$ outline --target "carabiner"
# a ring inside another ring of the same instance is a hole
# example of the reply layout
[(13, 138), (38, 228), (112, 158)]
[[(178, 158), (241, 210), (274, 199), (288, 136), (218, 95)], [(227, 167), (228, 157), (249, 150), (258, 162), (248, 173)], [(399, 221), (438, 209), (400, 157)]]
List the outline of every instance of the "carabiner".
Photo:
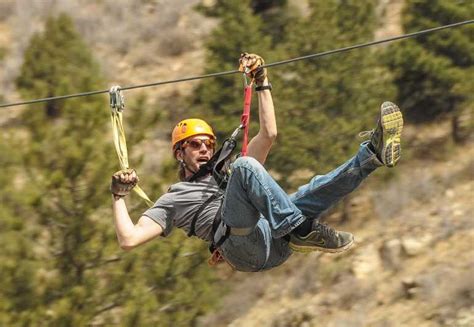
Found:
[(243, 72), (243, 78), (244, 82), (243, 85), (244, 83), (244, 88), (250, 86), (252, 86), (254, 82), (254, 81), (253, 77), (250, 81), (249, 83), (248, 81), (248, 77), (245, 72), (244, 74)]
[(125, 102), (123, 94), (122, 94), (120, 86), (116, 85), (115, 85), (110, 88), (109, 92), (110, 98), (110, 106), (112, 111), (115, 112), (121, 112), (124, 110), (125, 106)]

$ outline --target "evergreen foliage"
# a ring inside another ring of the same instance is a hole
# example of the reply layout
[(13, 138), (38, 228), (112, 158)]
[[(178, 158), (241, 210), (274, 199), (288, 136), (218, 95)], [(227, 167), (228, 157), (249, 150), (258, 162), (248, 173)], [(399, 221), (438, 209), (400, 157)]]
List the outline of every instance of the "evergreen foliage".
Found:
[[(4, 153), (13, 152), (15, 156), (1, 157), (7, 172), (15, 172), (14, 165), (3, 160), (13, 160), (22, 166), (16, 177), (2, 174), (2, 190), (15, 190), (2, 197), (0, 243), (4, 248), (1, 254), (0, 321), (1, 325), (70, 326), (121, 324), (129, 326), (157, 325), (164, 326), (187, 326), (193, 323), (215, 303), (215, 289), (209, 286), (215, 277), (204, 263), (207, 256), (202, 244), (192, 241), (183, 242), (184, 235), (177, 234), (172, 238), (146, 246), (133, 253), (123, 253), (118, 248), (111, 217), (109, 186), (111, 174), (117, 166), (111, 140), (108, 101), (102, 97), (86, 97), (35, 105), (24, 113), (22, 120), (25, 132), (15, 145), (15, 152), (2, 134), (0, 149)], [(18, 89), (25, 98), (38, 98), (98, 89), (103, 82), (90, 52), (75, 30), (69, 16), (61, 15), (47, 20), (45, 32), (34, 35), (26, 52), (20, 76), (17, 81)], [(133, 142), (139, 142), (146, 133), (131, 133)], [(137, 113), (137, 129), (146, 122)]]
[[(110, 201), (107, 193), (108, 173), (114, 169), (109, 157), (114, 154), (106, 141), (108, 116), (104, 108), (105, 98), (84, 98), (67, 101), (54, 101), (36, 106), (24, 114), (23, 121), (30, 137), (24, 140), (21, 154), (29, 185), (24, 191), (27, 196), (25, 205), (30, 222), (36, 223), (38, 232), (34, 256), (41, 264), (41, 285), (35, 285), (35, 304), (26, 310), (35, 313), (31, 318), (34, 325), (40, 322), (50, 325), (81, 325), (91, 321), (103, 305), (105, 288), (101, 286), (98, 267), (106, 263), (114, 237), (109, 225), (102, 219), (104, 204)], [(98, 75), (99, 70), (86, 46), (81, 40), (68, 16), (63, 15), (48, 19), (44, 33), (34, 35), (25, 54), (25, 59), (17, 84), (19, 90), (25, 98), (39, 98), (62, 94), (76, 93), (84, 90), (97, 89), (102, 82)]]
[[(265, 23), (261, 25), (261, 34), (270, 37), (273, 45), (279, 44), (284, 41), (286, 34), (286, 29), (297, 17), (297, 11), (288, 2), (288, 0), (252, 0), (242, 3), (242, 8), (245, 8), (249, 6), (253, 14), (259, 17)], [(228, 4), (228, 0), (218, 0), (209, 6), (199, 5), (198, 8), (204, 14), (211, 17), (219, 17), (229, 9)]]
[(2, 172), (0, 176), (0, 246), (2, 250), (0, 254), (0, 326), (11, 326), (13, 321), (7, 312), (16, 312), (24, 310), (35, 303), (35, 283), (34, 274), (40, 266), (33, 259), (34, 238), (36, 231), (26, 219), (17, 219), (23, 212), (21, 205), (22, 194), (19, 190), (17, 178), (18, 174), (17, 167), (19, 160), (18, 153), (15, 149), (16, 142), (12, 131), (7, 128), (3, 128), (0, 137), (0, 150), (2, 154), (0, 161)]
[[(325, 173), (344, 161), (355, 152), (360, 142), (356, 136), (359, 131), (373, 128), (382, 102), (392, 97), (393, 92), (388, 71), (379, 62), (377, 49), (364, 49), (342, 54), (285, 65), (278, 69), (274, 81), (274, 91), (279, 127), (279, 135), (269, 160), (270, 166), (282, 176), (282, 184), (293, 186), (303, 183), (308, 176), (299, 177), (302, 171)], [(366, 0), (362, 1), (310, 1), (310, 13), (308, 17), (300, 19), (288, 32), (288, 41), (280, 51), (287, 59), (370, 41), (373, 37), (376, 22), (375, 11), (376, 1)]]
[(297, 21), (299, 14), (298, 10), (287, 0), (252, 0), (251, 4), (254, 14), (259, 16), (264, 23), (262, 27), (262, 34), (266, 36), (270, 36), (272, 41), (272, 47), (275, 47), (287, 41), (287, 31), (290, 26)]
[[(412, 117), (436, 116), (436, 112), (451, 111), (460, 106), (472, 108), (472, 84), (469, 77), (472, 73), (472, 26), (430, 34), (412, 41), (407, 39), (388, 49), (389, 68), (382, 59), (383, 48), (361, 49), (347, 53), (295, 63), (269, 69), (269, 75), (274, 87), (274, 97), (279, 129), (277, 141), (268, 160), (268, 167), (277, 174), (285, 186), (295, 186), (303, 181), (307, 172), (326, 172), (342, 162), (356, 150), (359, 142), (355, 136), (361, 130), (373, 128), (380, 104), (387, 100), (395, 101)], [(282, 31), (286, 34), (279, 36), (280, 43), (264, 43), (264, 34), (274, 23), (261, 18), (268, 12), (289, 6), (286, 1), (248, 1), (240, 5), (231, 0), (218, 0), (210, 12), (222, 22), (208, 43), (207, 71), (211, 72), (234, 69), (235, 55), (242, 47), (241, 35), (248, 35), (246, 50), (261, 54), (269, 63), (274, 58), (291, 58), (365, 42), (372, 40), (377, 26), (376, 9), (378, 2), (374, 0), (354, 1), (309, 1), (309, 15), (292, 20)], [(226, 77), (201, 83), (193, 99), (194, 108), (213, 124), (220, 136), (229, 134), (234, 126), (230, 119), (239, 117), (241, 105), (239, 83)], [(427, 1), (408, 1), (405, 23), (406, 33), (468, 19), (473, 15), (471, 2)], [(393, 79), (397, 82), (400, 97), (395, 100), (396, 90)], [(254, 14), (250, 18), (249, 5)], [(394, 74), (389, 69), (394, 68)]]
[[(460, 27), (442, 31), (402, 42), (394, 44), (387, 53), (387, 61), (395, 73), (395, 81), (399, 91), (399, 102), (408, 119), (415, 122), (422, 122), (431, 121), (449, 114), (457, 115), (463, 110), (472, 108), (474, 101), (472, 94), (472, 77), (474, 73), (474, 28), (471, 24)], [(471, 19), (474, 15), (474, 1), (462, 1), (440, 0), (432, 1), (408, 0), (403, 15), (403, 27), (407, 33)]]
[[(282, 66), (269, 69), (269, 75), (274, 87), (274, 97), (279, 129), (277, 141), (268, 160), (268, 167), (282, 177), (280, 181), (284, 186), (294, 186), (303, 181), (297, 177), (301, 169), (324, 172), (340, 163), (356, 150), (358, 142), (355, 136), (362, 129), (373, 128), (380, 103), (391, 97), (394, 93), (389, 74), (379, 62), (377, 52), (370, 50), (361, 50), (347, 54)], [(376, 25), (375, 12), (376, 1), (310, 1), (310, 15), (305, 18), (301, 17), (284, 30), (288, 33), (280, 38), (286, 41), (272, 49), (270, 40), (262, 34), (267, 22), (247, 8), (252, 4), (247, 0), (245, 8), (240, 1), (222, 0), (214, 11), (222, 22), (213, 34), (207, 47), (208, 51), (206, 70), (210, 72), (235, 69), (236, 55), (244, 49), (262, 55), (268, 63), (274, 58), (290, 58), (371, 40)], [(201, 82), (193, 99), (193, 110), (198, 108), (204, 117), (209, 120), (220, 136), (227, 136), (236, 125), (232, 120), (237, 121), (242, 109), (242, 87), (240, 81), (224, 77)], [(257, 119), (254, 114), (252, 119), (254, 132)], [(294, 173), (296, 178), (289, 178)]]

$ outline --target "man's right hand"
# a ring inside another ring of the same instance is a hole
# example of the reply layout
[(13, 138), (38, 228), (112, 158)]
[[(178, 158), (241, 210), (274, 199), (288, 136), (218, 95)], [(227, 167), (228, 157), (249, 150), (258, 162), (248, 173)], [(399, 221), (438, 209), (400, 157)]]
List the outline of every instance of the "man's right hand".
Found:
[(132, 189), (137, 185), (139, 179), (135, 170), (130, 168), (129, 169), (125, 169), (118, 171), (112, 175), (112, 179), (111, 183), (110, 188), (111, 193), (116, 197), (114, 198), (120, 198), (125, 196), (129, 194)]

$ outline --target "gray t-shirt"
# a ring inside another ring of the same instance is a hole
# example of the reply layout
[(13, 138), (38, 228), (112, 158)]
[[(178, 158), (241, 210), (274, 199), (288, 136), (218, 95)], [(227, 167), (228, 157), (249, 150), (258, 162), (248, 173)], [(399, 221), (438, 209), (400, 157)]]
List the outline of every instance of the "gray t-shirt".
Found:
[(163, 236), (169, 236), (173, 227), (182, 228), (187, 234), (191, 227), (191, 223), (196, 213), (204, 202), (214, 194), (218, 194), (217, 198), (210, 202), (202, 211), (199, 215), (195, 225), (195, 232), (198, 237), (207, 241), (211, 241), (212, 224), (222, 200), (223, 194), (212, 176), (208, 175), (194, 182), (181, 182), (174, 184), (169, 188), (168, 192), (163, 195), (155, 202), (154, 206), (145, 211), (143, 214), (158, 223), (163, 229)]

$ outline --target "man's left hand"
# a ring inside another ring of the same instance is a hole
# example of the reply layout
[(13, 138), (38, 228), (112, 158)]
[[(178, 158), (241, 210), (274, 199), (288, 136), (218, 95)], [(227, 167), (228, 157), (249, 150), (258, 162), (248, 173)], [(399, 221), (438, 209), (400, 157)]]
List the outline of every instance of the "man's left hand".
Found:
[(262, 67), (265, 63), (263, 58), (256, 54), (251, 54), (244, 52), (246, 53), (242, 53), (239, 59), (239, 71), (243, 72), (250, 78), (254, 79), (257, 86), (263, 85), (264, 82), (267, 77), (267, 69)]

